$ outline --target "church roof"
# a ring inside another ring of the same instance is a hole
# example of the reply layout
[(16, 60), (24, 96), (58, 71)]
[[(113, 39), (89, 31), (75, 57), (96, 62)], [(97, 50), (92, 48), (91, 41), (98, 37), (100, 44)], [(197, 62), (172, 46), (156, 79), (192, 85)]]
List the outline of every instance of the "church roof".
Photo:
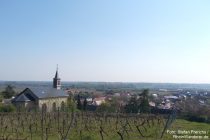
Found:
[(30, 89), (35, 96), (40, 99), (48, 98), (63, 97), (68, 97), (68, 94), (62, 90), (58, 90), (55, 88), (30, 88)]
[[(67, 93), (60, 89), (60, 79), (58, 75), (58, 65), (57, 68), (55, 76), (53, 83), (53, 87), (55, 88), (47, 88), (41, 87), (31, 88), (27, 88), (24, 90), (13, 99), (12, 102), (25, 101), (25, 102), (28, 101), (34, 101), (38, 99), (54, 98), (65, 97), (67, 98), (69, 95)], [(59, 85), (59, 89), (58, 87)]]
[(31, 101), (23, 94), (22, 94), (16, 98), (15, 101), (18, 102), (26, 102)]
[(58, 90), (54, 88), (27, 88), (24, 90), (13, 99), (12, 102), (22, 102), (33, 101), (39, 99), (55, 98), (62, 97), (66, 97), (67, 99), (68, 95), (68, 94), (62, 90)]

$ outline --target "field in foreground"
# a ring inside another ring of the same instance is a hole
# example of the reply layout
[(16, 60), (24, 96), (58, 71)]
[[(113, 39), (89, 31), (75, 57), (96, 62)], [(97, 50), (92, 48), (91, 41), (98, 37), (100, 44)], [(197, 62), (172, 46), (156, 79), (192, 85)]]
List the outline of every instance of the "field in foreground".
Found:
[[(39, 140), (62, 140), (66, 139), (71, 140), (137, 140), (141, 139), (150, 140), (155, 140), (160, 139), (162, 133), (164, 128), (167, 121), (166, 117), (158, 115), (142, 115), (110, 114), (92, 113), (88, 112), (74, 113), (59, 112), (49, 113), (37, 112), (39, 113), (4, 113), (0, 114), (0, 139), (16, 139)], [(193, 134), (202, 131), (210, 131), (210, 125), (203, 123), (196, 123), (178, 119), (174, 121), (171, 125), (165, 132), (163, 138), (165, 140), (176, 139), (172, 137), (174, 132), (177, 133), (178, 130), (182, 131), (192, 131), (193, 133), (187, 135), (192, 135), (201, 136), (204, 138), (205, 135), (210, 137), (210, 134)]]

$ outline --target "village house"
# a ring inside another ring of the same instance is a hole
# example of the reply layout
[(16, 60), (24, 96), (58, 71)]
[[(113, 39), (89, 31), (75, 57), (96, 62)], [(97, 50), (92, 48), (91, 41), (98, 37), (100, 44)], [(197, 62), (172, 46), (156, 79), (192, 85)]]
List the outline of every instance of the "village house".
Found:
[(94, 102), (91, 104), (98, 106), (102, 104), (102, 103), (106, 103), (105, 102), (106, 97), (96, 97), (98, 98), (94, 98), (92, 102)]
[(53, 87), (51, 88), (40, 88), (42, 87), (34, 88), (26, 88), (13, 99), (12, 102), (17, 108), (25, 108), (29, 110), (37, 109), (42, 110), (42, 109), (49, 112), (50, 111), (54, 111), (58, 109), (59, 107), (60, 109), (64, 108), (64, 107), (67, 102), (68, 96), (69, 98), (68, 94), (61, 89), (61, 80), (58, 75), (58, 68), (57, 68), (55, 76), (53, 79)]

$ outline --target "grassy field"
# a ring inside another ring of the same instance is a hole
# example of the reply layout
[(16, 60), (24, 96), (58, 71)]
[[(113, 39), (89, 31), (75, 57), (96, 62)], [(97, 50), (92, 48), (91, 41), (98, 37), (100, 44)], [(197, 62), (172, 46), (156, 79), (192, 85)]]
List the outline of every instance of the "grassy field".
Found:
[[(107, 114), (87, 113), (69, 113), (55, 112), (53, 113), (6, 113), (0, 114), (0, 139), (16, 139), (39, 140), (63, 140), (67, 135), (66, 139), (71, 140), (136, 140), (143, 139), (148, 140), (156, 140), (160, 139), (163, 130), (165, 126), (167, 120), (163, 116), (147, 115), (136, 115), (114, 114)], [(193, 130), (193, 132), (197, 130), (202, 131), (210, 131), (210, 124), (191, 122), (179, 119), (174, 121), (168, 129), (167, 128), (162, 139), (167, 140), (174, 139), (172, 134), (169, 133), (173, 132), (177, 132), (179, 130), (185, 131), (189, 131)], [(206, 135), (210, 137), (210, 134), (206, 134)], [(201, 136), (206, 136), (202, 134)]]
[[(178, 130), (185, 131), (183, 130), (188, 131), (192, 132), (189, 134), (188, 135), (202, 136), (203, 138), (201, 139), (205, 139), (204, 138), (205, 135), (209, 137), (208, 139), (210, 139), (210, 124), (202, 123), (194, 122), (190, 122), (185, 120), (177, 119), (179, 120), (175, 120), (175, 121), (172, 125), (168, 130), (172, 131), (176, 131), (176, 134)], [(164, 135), (164, 139), (175, 139), (172, 134), (167, 133)], [(206, 134), (204, 134), (201, 132), (203, 134), (194, 134), (197, 133), (199, 131), (204, 131), (208, 133)], [(183, 133), (182, 135), (184, 135)]]

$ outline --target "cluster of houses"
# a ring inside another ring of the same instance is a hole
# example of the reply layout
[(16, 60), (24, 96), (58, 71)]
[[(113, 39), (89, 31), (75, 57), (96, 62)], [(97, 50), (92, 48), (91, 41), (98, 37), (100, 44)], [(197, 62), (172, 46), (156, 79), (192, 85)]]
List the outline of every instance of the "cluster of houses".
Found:
[[(61, 108), (67, 104), (67, 101), (70, 95), (74, 96), (80, 92), (82, 92), (82, 89), (72, 89), (62, 90), (61, 85), (61, 80), (59, 77), (58, 70), (57, 68), (55, 76), (53, 79), (53, 86), (50, 88), (40, 88), (42, 87), (27, 88), (25, 89), (17, 95), (11, 100), (3, 100), (4, 103), (11, 101), (11, 103), (15, 105), (18, 108), (22, 108), (22, 107), (30, 109), (34, 109), (34, 108), (42, 110), (51, 111)], [(208, 92), (200, 93), (192, 93), (189, 91), (184, 91), (186, 92), (182, 92), (165, 96), (161, 96), (160, 94), (152, 94), (153, 98), (154, 99), (149, 101), (149, 105), (154, 108), (165, 110), (169, 110), (173, 108), (174, 104), (178, 101), (186, 100), (186, 98), (192, 98), (197, 95), (201, 97), (207, 96)], [(128, 92), (122, 92), (124, 93), (119, 93), (107, 94), (99, 93), (100, 96), (94, 96), (94, 98), (87, 97), (85, 98), (90, 109), (90, 110), (94, 110), (99, 106), (107, 101), (111, 101), (115, 98), (117, 102), (123, 106), (126, 105), (130, 98), (135, 95), (135, 94)], [(200, 98), (199, 101), (200, 104), (205, 104), (205, 101)], [(99, 92), (97, 91), (91, 91), (91, 94)], [(84, 98), (80, 99), (83, 103)], [(83, 92), (85, 92), (85, 89), (83, 89)]]

